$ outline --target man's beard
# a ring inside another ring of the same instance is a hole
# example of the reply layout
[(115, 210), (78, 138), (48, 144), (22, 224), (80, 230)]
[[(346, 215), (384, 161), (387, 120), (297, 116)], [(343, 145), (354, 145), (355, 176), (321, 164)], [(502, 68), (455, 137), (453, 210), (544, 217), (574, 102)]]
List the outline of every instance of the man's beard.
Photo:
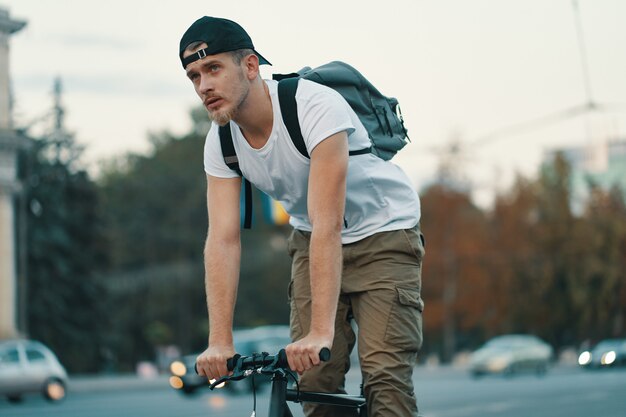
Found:
[(231, 108), (222, 110), (219, 109), (213, 112), (212, 112), (207, 109), (209, 116), (212, 120), (220, 126), (223, 126), (227, 124), (239, 114), (242, 107), (249, 94), (250, 86), (245, 80), (245, 76), (242, 70), (239, 79), (240, 83), (234, 93), (235, 97), (234, 104)]
[(220, 126), (224, 126), (230, 122), (234, 118), (238, 112), (238, 110), (236, 107), (228, 110), (218, 110), (214, 112), (208, 111), (209, 116), (211, 120)]

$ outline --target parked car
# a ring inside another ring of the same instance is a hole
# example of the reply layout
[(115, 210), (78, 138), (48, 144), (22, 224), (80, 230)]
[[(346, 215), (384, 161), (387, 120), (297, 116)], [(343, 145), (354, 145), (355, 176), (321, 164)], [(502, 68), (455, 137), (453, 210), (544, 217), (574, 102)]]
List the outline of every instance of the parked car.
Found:
[(6, 396), (11, 402), (17, 402), (21, 400), (24, 394), (33, 393), (40, 393), (47, 399), (51, 401), (59, 401), (65, 397), (68, 378), (66, 371), (52, 351), (40, 342), (27, 340), (6, 340), (0, 342), (0, 395)]
[(472, 354), (470, 358), (470, 372), (472, 376), (477, 377), (487, 374), (500, 374), (509, 376), (524, 371), (531, 371), (541, 375), (546, 373), (554, 354), (553, 348), (539, 338), (532, 335), (518, 334), (520, 335), (505, 335), (496, 337), (490, 340)]
[[(291, 342), (288, 326), (261, 326), (256, 328), (237, 330), (233, 333), (235, 352), (245, 356), (265, 352), (273, 354)], [(169, 385), (185, 394), (192, 394), (200, 387), (209, 385), (207, 379), (196, 374), (195, 369), (195, 363), (198, 353), (183, 356), (183, 357), (171, 363), (170, 368), (172, 374)], [(235, 393), (252, 391), (252, 379), (248, 378), (244, 380), (225, 384), (221, 387)], [(256, 375), (254, 379), (255, 388), (260, 389), (269, 382), (269, 377), (262, 375)]]
[(626, 366), (626, 339), (605, 339), (598, 343), (593, 349), (584, 351), (579, 355), (578, 364), (584, 368), (604, 368), (620, 366)]

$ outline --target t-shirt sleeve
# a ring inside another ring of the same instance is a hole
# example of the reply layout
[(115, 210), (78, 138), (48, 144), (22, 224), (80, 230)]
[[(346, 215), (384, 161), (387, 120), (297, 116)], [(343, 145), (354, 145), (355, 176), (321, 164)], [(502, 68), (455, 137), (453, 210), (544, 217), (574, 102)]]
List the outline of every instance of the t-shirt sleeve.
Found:
[(309, 155), (319, 143), (338, 132), (345, 131), (349, 134), (353, 132), (355, 128), (349, 113), (350, 109), (348, 104), (339, 93), (328, 87), (306, 80), (300, 80), (296, 96), (298, 103), (298, 116), (300, 123), (302, 134), (306, 144)]
[(207, 174), (215, 177), (224, 178), (235, 178), (239, 176), (236, 172), (229, 168), (224, 161), (219, 136), (219, 126), (213, 123), (207, 135), (204, 148), (204, 169)]

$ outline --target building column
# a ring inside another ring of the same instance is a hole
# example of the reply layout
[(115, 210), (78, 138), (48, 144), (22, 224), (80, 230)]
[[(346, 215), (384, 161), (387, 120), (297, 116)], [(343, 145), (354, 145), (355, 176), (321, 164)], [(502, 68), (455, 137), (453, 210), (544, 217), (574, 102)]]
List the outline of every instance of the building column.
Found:
[(6, 193), (5, 190), (0, 190), (0, 339), (5, 338), (13, 337), (17, 334), (16, 323), (16, 301), (17, 299), (16, 286), (15, 253), (14, 246), (14, 224), (13, 201), (10, 194)]
[(22, 147), (24, 141), (13, 131), (11, 109), (11, 98), (9, 70), (9, 40), (10, 36), (24, 27), (26, 22), (11, 19), (7, 10), (0, 8), (0, 339), (18, 336), (16, 307), (17, 303), (16, 272), (14, 195), (19, 188), (19, 184), (17, 180), (16, 159), (18, 149)]

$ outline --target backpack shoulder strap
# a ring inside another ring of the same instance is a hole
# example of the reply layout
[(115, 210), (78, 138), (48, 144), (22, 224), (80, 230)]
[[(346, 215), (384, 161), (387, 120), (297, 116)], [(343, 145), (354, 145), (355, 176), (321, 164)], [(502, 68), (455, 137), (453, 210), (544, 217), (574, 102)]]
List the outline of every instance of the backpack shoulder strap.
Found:
[(219, 127), (219, 135), (220, 141), (223, 157), (225, 163), (231, 170), (235, 171), (238, 175), (244, 177), (239, 167), (238, 158), (235, 151), (233, 141), (231, 130), (230, 123), (227, 124)]
[(230, 123), (220, 127), (218, 132), (224, 161), (227, 166), (243, 178), (244, 192), (244, 202), (245, 206), (244, 210), (244, 229), (251, 229), (252, 213), (252, 200), (251, 183), (243, 176), (234, 147)]
[(299, 77), (295, 77), (291, 78), (285, 78), (278, 82), (278, 91), (279, 103), (283, 120), (291, 138), (298, 151), (306, 158), (310, 158), (303, 137), (298, 119), (296, 97), (296, 92), (298, 85)]

